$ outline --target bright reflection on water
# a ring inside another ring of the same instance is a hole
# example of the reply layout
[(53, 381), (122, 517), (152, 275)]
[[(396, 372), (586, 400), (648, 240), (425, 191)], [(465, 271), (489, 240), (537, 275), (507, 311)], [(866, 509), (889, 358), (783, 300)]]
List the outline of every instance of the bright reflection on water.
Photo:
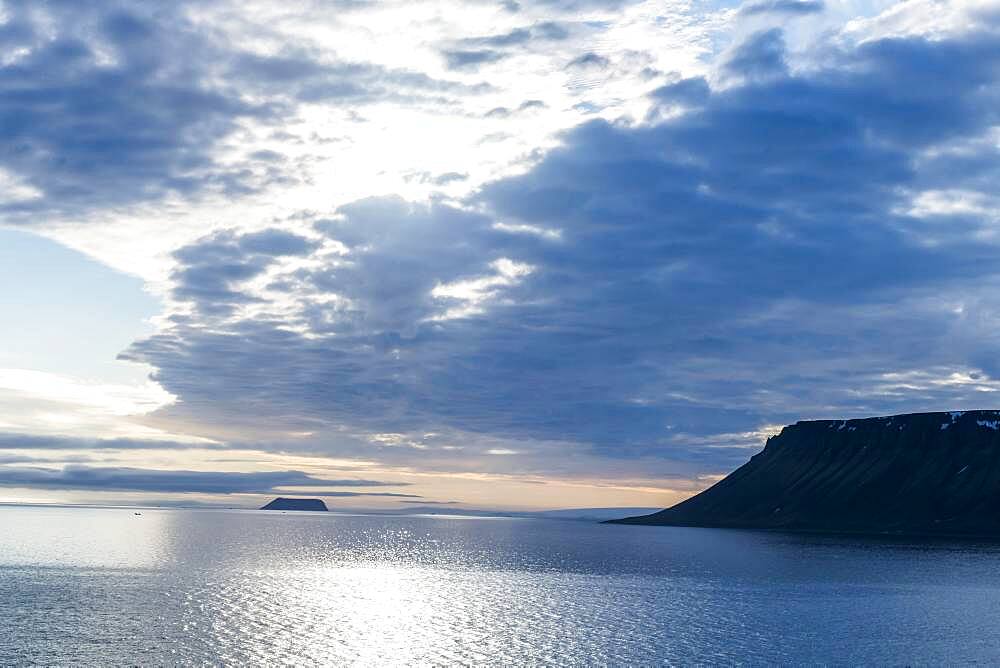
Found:
[(122, 509), (0, 507), (0, 664), (190, 663), (271, 664), (565, 664), (681, 662), (994, 663), (1000, 655), (1000, 545), (988, 544), (814, 537), (718, 530), (608, 526), (562, 521), (350, 516), (239, 511), (144, 510), (141, 517)]

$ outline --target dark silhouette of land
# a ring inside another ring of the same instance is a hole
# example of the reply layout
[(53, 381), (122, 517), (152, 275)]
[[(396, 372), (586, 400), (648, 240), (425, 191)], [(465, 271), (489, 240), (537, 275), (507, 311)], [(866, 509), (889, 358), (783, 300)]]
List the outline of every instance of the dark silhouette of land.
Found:
[(612, 523), (832, 532), (1000, 536), (1000, 411), (944, 412), (849, 420), (802, 421), (784, 428), (781, 433), (768, 439), (763, 450), (714, 486), (672, 507), (653, 514), (616, 520)]
[(273, 500), (261, 508), (261, 510), (303, 511), (327, 511), (328, 509), (324, 502), (320, 499), (298, 498), (290, 498), (280, 497)]

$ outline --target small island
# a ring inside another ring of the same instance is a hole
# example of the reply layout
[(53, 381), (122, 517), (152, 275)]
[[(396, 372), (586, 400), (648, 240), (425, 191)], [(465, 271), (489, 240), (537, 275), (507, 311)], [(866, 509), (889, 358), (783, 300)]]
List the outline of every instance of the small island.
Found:
[(261, 508), (261, 510), (302, 511), (314, 511), (325, 512), (329, 510), (326, 505), (321, 499), (309, 498), (292, 498), (280, 497), (273, 500)]
[(672, 507), (653, 514), (615, 520), (611, 523), (871, 534), (1000, 536), (1000, 411), (975, 411), (924, 413), (861, 419), (804, 421), (785, 427), (779, 434), (768, 439), (762, 451), (712, 487)]

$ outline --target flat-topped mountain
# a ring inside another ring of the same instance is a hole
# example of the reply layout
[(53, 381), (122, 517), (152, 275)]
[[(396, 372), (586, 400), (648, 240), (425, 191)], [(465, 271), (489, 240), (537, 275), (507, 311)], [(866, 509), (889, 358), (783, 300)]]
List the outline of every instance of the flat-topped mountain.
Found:
[(960, 412), (925, 413), (850, 420), (803, 421), (787, 427), (767, 441), (764, 449), (728, 476), (705, 491), (670, 508), (648, 515), (611, 521), (615, 523), (811, 531), (916, 534), (1000, 535), (1000, 411), (968, 411)]
[(261, 508), (261, 510), (305, 511), (327, 511), (328, 509), (324, 502), (320, 499), (306, 498), (290, 498), (280, 497), (273, 500)]

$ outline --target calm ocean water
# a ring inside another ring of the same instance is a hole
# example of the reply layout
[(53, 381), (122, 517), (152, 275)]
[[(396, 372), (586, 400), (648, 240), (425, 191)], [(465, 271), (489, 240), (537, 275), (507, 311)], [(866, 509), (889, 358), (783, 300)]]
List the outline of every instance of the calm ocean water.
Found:
[(2, 507), (0, 511), (0, 664), (221, 664), (592, 664), (824, 662), (874, 664), (1000, 662), (1000, 545), (785, 535), (722, 530), (612, 526), (567, 521), (360, 516), (204, 510), (143, 510), (140, 517), (125, 509)]

